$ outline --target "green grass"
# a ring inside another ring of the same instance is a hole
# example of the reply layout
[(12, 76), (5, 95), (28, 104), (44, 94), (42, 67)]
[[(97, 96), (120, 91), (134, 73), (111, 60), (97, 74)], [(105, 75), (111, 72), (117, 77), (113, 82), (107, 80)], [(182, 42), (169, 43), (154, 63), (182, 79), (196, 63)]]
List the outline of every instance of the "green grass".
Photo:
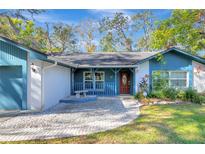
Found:
[(140, 117), (135, 120), (131, 123), (122, 127), (108, 131), (85, 136), (66, 138), (61, 139), (39, 140), (26, 141), (12, 142), (3, 142), (6, 143), (142, 143), (140, 144), (147, 143), (205, 143), (205, 105), (189, 104), (183, 104), (175, 105), (163, 105), (145, 106), (141, 108), (141, 113)]

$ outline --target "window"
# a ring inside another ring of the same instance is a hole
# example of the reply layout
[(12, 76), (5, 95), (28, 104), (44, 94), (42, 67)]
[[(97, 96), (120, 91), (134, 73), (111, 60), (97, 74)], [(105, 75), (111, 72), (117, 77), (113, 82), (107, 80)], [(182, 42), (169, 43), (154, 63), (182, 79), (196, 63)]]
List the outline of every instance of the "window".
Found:
[(169, 87), (178, 88), (187, 88), (188, 86), (188, 72), (184, 71), (153, 71), (153, 75), (152, 73), (153, 78), (152, 83), (153, 89), (156, 89), (158, 87), (159, 89), (167, 86)]
[(95, 86), (94, 87), (96, 90), (100, 90), (104, 89), (104, 72), (97, 71), (97, 73), (96, 71), (94, 75), (95, 79), (94, 77), (95, 80), (94, 85), (93, 84), (93, 76), (92, 72), (84, 72), (84, 89), (89, 89), (87, 90), (92, 89), (94, 88), (92, 87)]
[(100, 90), (104, 89), (104, 72), (95, 72), (95, 88), (96, 90)]
[(92, 74), (92, 72), (84, 72), (84, 81), (83, 86), (84, 84), (84, 89), (93, 89), (93, 82), (92, 77), (93, 79)]

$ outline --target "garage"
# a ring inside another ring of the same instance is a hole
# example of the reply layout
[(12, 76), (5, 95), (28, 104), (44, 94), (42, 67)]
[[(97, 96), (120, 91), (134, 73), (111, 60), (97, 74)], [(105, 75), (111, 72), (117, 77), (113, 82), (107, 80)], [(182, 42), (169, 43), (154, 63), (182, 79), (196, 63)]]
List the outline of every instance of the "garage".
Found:
[(48, 59), (47, 55), (35, 49), (27, 48), (22, 45), (7, 38), (0, 36), (0, 111), (23, 110), (44, 110), (58, 104), (59, 100), (69, 95), (70, 95), (70, 83), (71, 69), (66, 65), (58, 63), (54, 60)]
[(22, 70), (22, 66), (0, 66), (0, 110), (18, 110), (22, 109), (22, 105), (23, 87), (23, 83)]

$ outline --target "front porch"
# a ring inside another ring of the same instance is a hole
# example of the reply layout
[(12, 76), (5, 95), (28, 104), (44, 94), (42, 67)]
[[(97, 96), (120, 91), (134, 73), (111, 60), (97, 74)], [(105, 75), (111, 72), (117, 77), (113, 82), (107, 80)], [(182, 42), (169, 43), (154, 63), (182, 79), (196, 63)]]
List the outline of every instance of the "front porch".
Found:
[(133, 94), (135, 90), (135, 82), (135, 73), (134, 68), (81, 68), (79, 69), (73, 69), (72, 72), (72, 93), (74, 96), (75, 92), (75, 91), (86, 90), (88, 90), (87, 95), (108, 96), (115, 96), (123, 94), (133, 95)]

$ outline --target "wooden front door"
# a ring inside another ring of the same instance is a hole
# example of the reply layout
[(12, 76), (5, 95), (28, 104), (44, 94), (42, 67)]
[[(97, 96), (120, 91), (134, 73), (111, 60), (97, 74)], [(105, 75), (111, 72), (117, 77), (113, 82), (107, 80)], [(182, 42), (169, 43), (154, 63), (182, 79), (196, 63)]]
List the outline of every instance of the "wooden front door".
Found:
[(120, 75), (120, 94), (129, 94), (130, 92), (130, 77), (128, 72), (121, 72)]

